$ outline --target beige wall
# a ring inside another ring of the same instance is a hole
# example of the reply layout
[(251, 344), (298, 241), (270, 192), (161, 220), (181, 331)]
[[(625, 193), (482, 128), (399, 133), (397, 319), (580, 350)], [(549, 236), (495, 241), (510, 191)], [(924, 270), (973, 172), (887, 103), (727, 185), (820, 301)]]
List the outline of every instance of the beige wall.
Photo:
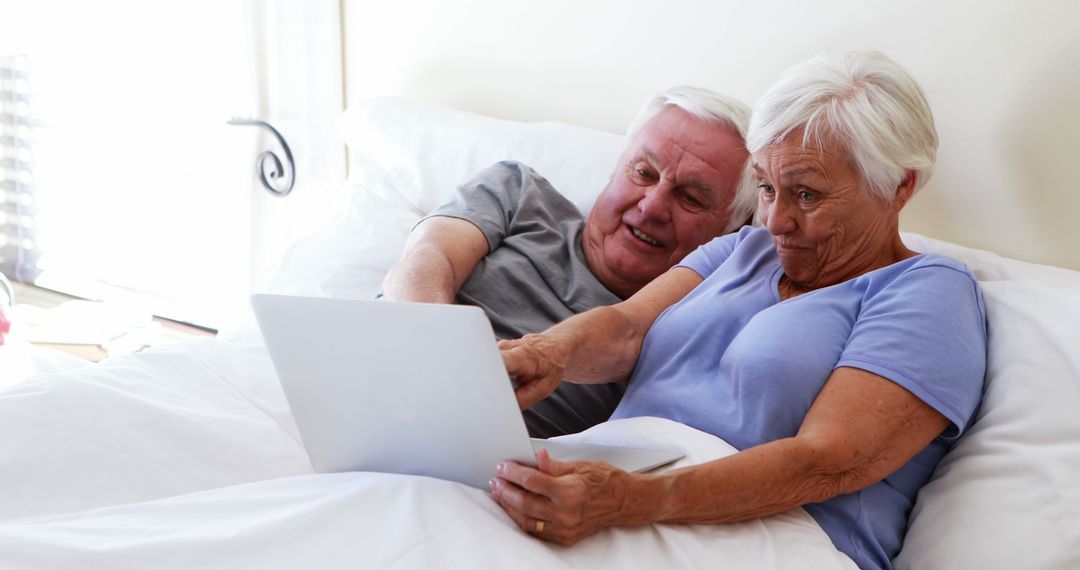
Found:
[(674, 84), (697, 84), (737, 95), (751, 103), (786, 67), (819, 52), (837, 54), (853, 49), (880, 49), (911, 69), (928, 93), (941, 135), (938, 169), (930, 184), (905, 210), (902, 228), (1012, 257), (1080, 269), (1080, 177), (1074, 176), (1080, 153), (1080, 2), (994, 0), (978, 1), (768, 1), (712, 2), (701, 0), (629, 1), (548, 0), (544, 2), (492, 0), (344, 0), (348, 102), (390, 92), (501, 117), (529, 120), (552, 119), (620, 132), (649, 94)]

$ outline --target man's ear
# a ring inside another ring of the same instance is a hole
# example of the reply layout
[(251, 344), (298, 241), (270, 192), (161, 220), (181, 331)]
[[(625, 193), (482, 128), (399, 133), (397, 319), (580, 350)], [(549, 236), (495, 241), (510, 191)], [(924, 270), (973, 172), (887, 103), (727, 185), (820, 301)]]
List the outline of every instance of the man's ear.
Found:
[(918, 178), (918, 174), (913, 170), (908, 170), (905, 176), (897, 187), (893, 202), (893, 206), (896, 212), (900, 211), (912, 197), (914, 193)]

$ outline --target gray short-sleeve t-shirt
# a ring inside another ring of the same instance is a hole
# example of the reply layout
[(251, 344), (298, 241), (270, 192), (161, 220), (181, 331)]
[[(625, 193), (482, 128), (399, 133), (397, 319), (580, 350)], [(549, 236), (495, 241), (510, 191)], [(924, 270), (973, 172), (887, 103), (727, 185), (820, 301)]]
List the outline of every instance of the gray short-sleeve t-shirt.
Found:
[[(527, 166), (516, 162), (500, 162), (484, 170), (459, 188), (453, 200), (437, 209), (430, 215), (460, 218), (477, 225), (488, 241), (489, 253), (482, 259), (458, 292), (457, 303), (479, 306), (486, 312), (498, 338), (517, 338), (531, 332), (539, 332), (573, 315), (598, 306), (614, 304), (622, 300), (597, 280), (588, 267), (581, 244), (585, 220), (572, 203), (554, 189), (549, 182)], [(624, 388), (617, 384), (587, 385), (564, 383), (552, 396), (526, 410), (524, 416), (531, 436), (546, 437), (578, 432), (607, 419), (618, 403)]]

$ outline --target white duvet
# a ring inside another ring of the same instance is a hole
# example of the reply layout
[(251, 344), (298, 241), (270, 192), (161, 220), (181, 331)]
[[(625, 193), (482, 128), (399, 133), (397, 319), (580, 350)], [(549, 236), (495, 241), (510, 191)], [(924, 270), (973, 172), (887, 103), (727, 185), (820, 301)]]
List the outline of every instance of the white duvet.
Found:
[[(743, 524), (703, 526), (667, 525), (607, 530), (570, 548), (550, 545), (523, 534), (483, 491), (436, 479), (372, 473), (313, 474), (264, 349), (255, 341), (198, 340), (71, 371), (32, 377), (0, 394), (0, 498), (0, 568), (519, 568), (645, 568), (668, 567), (768, 568), (853, 568), (852, 562), (834, 548), (828, 538), (802, 509)], [(678, 446), (688, 453), (682, 465), (729, 455), (734, 449), (715, 437), (666, 420), (643, 418), (606, 424), (572, 437), (595, 442), (660, 443)]]

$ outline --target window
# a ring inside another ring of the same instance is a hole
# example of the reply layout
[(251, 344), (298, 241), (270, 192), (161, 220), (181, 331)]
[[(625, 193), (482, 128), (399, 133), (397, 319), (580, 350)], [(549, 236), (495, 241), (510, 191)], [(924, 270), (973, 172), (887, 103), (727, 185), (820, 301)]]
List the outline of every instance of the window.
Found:
[[(20, 177), (19, 194), (4, 191), (4, 201), (32, 207), (32, 220), (26, 221), (22, 244), (36, 248), (39, 285), (91, 298), (136, 298), (160, 315), (211, 326), (221, 325), (246, 306), (245, 296), (251, 288), (253, 178), (256, 130), (227, 126), (228, 118), (254, 109), (253, 70), (247, 8), (244, 0), (201, 0), (178, 2), (119, 0), (76, 2), (0, 0), (0, 57), (21, 67), (18, 102), (13, 94), (4, 100), (31, 120), (29, 128), (5, 127), (3, 156), (22, 160), (6, 162), (4, 177)], [(25, 217), (6, 212), (6, 223)]]

